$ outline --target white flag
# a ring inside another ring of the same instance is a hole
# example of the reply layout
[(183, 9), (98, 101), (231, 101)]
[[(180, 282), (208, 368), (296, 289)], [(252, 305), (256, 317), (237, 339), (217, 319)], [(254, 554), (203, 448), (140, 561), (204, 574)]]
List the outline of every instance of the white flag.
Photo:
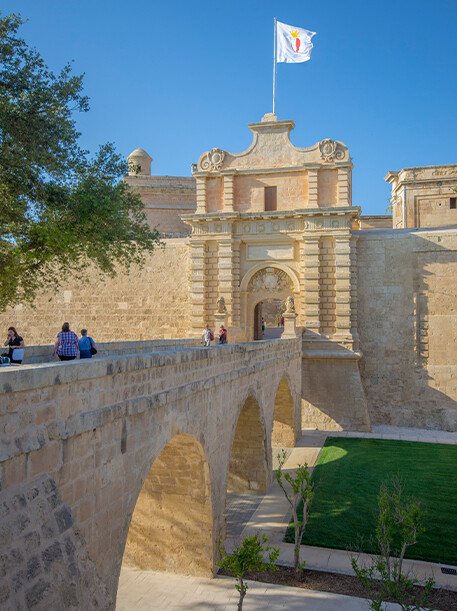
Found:
[(316, 33), (305, 29), (285, 24), (277, 21), (277, 62), (294, 63), (304, 62), (309, 60), (311, 51), (313, 47), (311, 39)]

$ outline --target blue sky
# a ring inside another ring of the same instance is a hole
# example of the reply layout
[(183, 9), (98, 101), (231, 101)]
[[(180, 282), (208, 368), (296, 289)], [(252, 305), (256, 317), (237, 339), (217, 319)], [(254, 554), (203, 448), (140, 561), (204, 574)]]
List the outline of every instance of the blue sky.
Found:
[(66, 61), (74, 59), (74, 73), (85, 73), (85, 93), (90, 97), (91, 111), (76, 118), (82, 145), (93, 151), (103, 142), (112, 141), (124, 156), (141, 146), (153, 157), (152, 173), (158, 175), (190, 175), (190, 166), (205, 151), (216, 146), (235, 153), (248, 148), (252, 139), (247, 123), (259, 121), (264, 114), (272, 111), (273, 18), (317, 32), (310, 61), (302, 64), (278, 64), (276, 111), (279, 119), (293, 119), (296, 125), (290, 139), (297, 146), (309, 146), (327, 137), (342, 141), (348, 146), (353, 160), (353, 205), (361, 205), (364, 214), (384, 214), (391, 187), (382, 179), (387, 172), (408, 166), (457, 163), (457, 77), (455, 68), (457, 55), (457, 2), (453, 0), (387, 0), (380, 2), (353, 0), (327, 0), (323, 2), (252, 0), (225, 2), (162, 2), (139, 0), (130, 3), (113, 0), (2, 0), (2, 14), (16, 12), (29, 19), (20, 34), (39, 51), (51, 68), (57, 71)]

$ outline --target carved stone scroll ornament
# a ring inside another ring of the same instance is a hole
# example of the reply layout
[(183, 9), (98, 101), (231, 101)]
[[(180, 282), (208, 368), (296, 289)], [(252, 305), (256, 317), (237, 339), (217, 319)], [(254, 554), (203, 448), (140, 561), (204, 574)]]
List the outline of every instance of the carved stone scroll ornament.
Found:
[(286, 313), (290, 314), (295, 313), (295, 310), (294, 299), (292, 296), (288, 296), (286, 299), (285, 306), (286, 304)]
[(319, 143), (319, 149), (321, 154), (321, 158), (325, 161), (332, 161), (335, 159), (340, 160), (344, 158), (344, 151), (340, 150), (337, 143), (331, 139), (325, 139)]
[(222, 165), (225, 158), (225, 152), (218, 148), (213, 148), (210, 152), (205, 153), (200, 163), (200, 166), (202, 170), (216, 171), (220, 169)]
[(290, 277), (283, 271), (279, 269), (269, 268), (258, 271), (250, 280), (248, 286), (248, 291), (288, 291), (292, 290), (292, 283)]
[(224, 297), (222, 296), (218, 298), (217, 303), (217, 313), (222, 314), (227, 312), (227, 310)]

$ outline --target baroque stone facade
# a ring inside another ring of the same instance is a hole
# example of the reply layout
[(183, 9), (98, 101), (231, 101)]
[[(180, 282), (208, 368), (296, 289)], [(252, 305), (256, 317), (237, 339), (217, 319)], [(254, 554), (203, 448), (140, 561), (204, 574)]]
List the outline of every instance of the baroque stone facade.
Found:
[[(245, 152), (232, 154), (218, 147), (202, 154), (194, 167), (185, 196), (176, 191), (175, 208), (164, 209), (169, 229), (178, 219), (191, 237), (166, 240), (165, 248), (157, 251), (142, 270), (133, 270), (103, 284), (89, 271), (90, 284), (69, 283), (54, 294), (39, 295), (35, 311), (21, 305), (0, 315), (0, 324), (16, 326), (29, 344), (51, 344), (63, 320), (69, 320), (76, 331), (85, 327), (98, 342), (176, 338), (200, 338), (205, 322), (217, 331), (222, 323), (228, 328), (229, 342), (258, 338), (262, 312), (273, 325), (291, 296), (296, 312), (292, 325), (303, 338), (302, 425), (324, 428), (370, 427), (369, 421), (452, 429), (457, 428), (456, 352), (455, 347), (456, 310), (455, 267), (457, 248), (457, 229), (442, 230), (412, 227), (395, 230), (385, 227), (388, 217), (363, 217), (351, 201), (352, 164), (347, 146), (327, 138), (306, 149), (293, 146), (290, 141), (293, 121), (279, 121), (271, 113), (250, 126), (254, 142)], [(408, 169), (395, 174), (397, 196), (413, 189), (452, 189), (456, 165)], [(138, 188), (148, 210), (148, 191), (167, 198), (165, 185), (179, 186), (180, 178), (150, 176), (151, 157), (140, 148), (129, 159), (136, 168), (126, 180)], [(448, 192), (449, 214), (455, 212), (451, 205), (453, 190)], [(398, 219), (399, 204), (394, 205), (394, 220)], [(142, 193), (140, 186), (142, 180), (148, 188)]]
[(451, 165), (430, 166), (407, 168), (400, 171), (392, 171), (385, 176), (385, 180), (392, 185), (392, 193), (391, 200), (393, 215), (393, 228), (434, 227), (439, 227), (457, 225), (457, 164)]

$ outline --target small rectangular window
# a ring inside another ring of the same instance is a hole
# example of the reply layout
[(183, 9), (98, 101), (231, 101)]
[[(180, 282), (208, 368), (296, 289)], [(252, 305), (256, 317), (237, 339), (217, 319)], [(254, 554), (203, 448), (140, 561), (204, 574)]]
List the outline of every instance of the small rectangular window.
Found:
[(457, 209), (457, 198), (455, 197), (451, 198), (450, 199), (450, 209)]
[(273, 211), (277, 210), (277, 186), (270, 186), (268, 187), (264, 187), (264, 197), (265, 211)]

